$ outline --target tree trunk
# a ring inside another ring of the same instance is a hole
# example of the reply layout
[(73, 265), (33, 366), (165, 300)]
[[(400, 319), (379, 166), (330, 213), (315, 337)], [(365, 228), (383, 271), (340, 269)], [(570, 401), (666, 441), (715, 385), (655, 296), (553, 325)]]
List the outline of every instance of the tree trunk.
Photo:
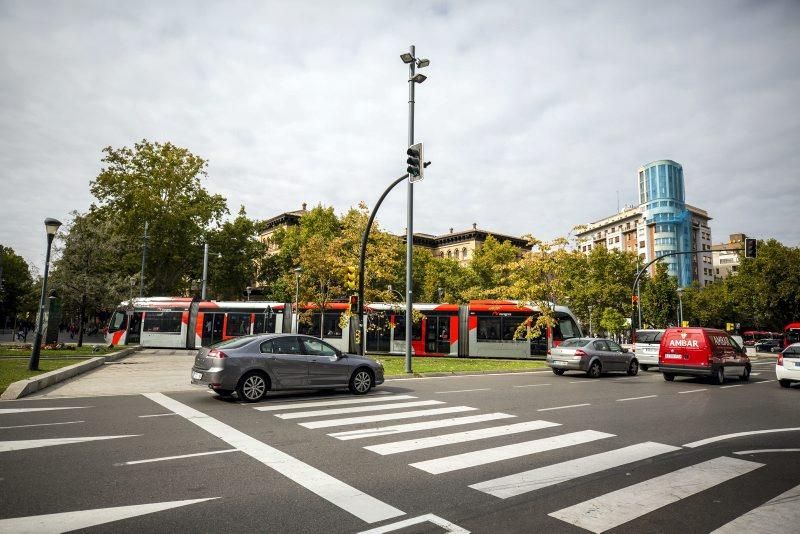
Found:
[(82, 347), (84, 329), (85, 317), (86, 297), (85, 292), (81, 297), (81, 301), (79, 319), (79, 334), (77, 346)]

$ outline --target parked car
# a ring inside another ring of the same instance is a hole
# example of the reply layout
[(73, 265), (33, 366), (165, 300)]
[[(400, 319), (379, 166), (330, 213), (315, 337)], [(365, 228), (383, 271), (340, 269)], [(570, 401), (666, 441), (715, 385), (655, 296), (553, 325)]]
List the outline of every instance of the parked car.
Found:
[(635, 354), (622, 347), (613, 340), (604, 338), (572, 338), (564, 341), (558, 346), (551, 349), (546, 359), (547, 365), (551, 367), (554, 374), (563, 375), (566, 370), (577, 370), (585, 372), (590, 378), (597, 378), (604, 372), (624, 372), (632, 376), (638, 374), (639, 364)]
[(662, 337), (659, 353), (659, 366), (665, 380), (672, 381), (676, 375), (711, 377), (714, 382), (720, 384), (729, 376), (736, 376), (745, 381), (749, 380), (751, 369), (750, 361), (743, 348), (736, 343), (726, 331), (716, 329), (694, 327), (690, 328), (668, 328)]
[(756, 352), (768, 352), (772, 353), (781, 351), (781, 340), (777, 339), (764, 339), (755, 343), (754, 347), (755, 347)]
[(658, 366), (658, 357), (661, 339), (665, 330), (661, 329), (648, 329), (646, 330), (637, 330), (635, 340), (634, 351), (640, 367), (643, 371), (647, 371), (652, 366)]
[(367, 357), (344, 353), (318, 338), (312, 336), (289, 334), (262, 334), (235, 338), (198, 351), (191, 373), (191, 383), (207, 387), (222, 396), (232, 395), (234, 391), (242, 401), (256, 402), (264, 398), (268, 391), (296, 389), (316, 389), (349, 388), (353, 394), (362, 395), (384, 382), (383, 364)]
[(776, 364), (775, 372), (780, 385), (786, 388), (790, 387), (793, 382), (800, 382), (800, 343), (794, 343), (785, 348), (779, 355)]

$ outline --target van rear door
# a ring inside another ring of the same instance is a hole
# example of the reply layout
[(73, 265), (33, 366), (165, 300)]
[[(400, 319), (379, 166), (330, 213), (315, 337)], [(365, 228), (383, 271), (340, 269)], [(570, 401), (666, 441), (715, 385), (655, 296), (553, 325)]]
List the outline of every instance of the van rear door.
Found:
[(660, 361), (667, 365), (674, 365), (696, 367), (708, 367), (708, 343), (705, 337), (704, 332), (700, 329), (670, 329), (663, 335), (660, 354)]

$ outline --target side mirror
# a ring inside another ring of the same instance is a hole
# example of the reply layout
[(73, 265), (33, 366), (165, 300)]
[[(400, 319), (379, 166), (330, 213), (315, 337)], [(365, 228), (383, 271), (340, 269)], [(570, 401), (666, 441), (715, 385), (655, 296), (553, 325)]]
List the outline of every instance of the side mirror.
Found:
[(346, 357), (346, 354), (339, 350), (337, 350), (336, 353), (338, 359), (340, 359)]

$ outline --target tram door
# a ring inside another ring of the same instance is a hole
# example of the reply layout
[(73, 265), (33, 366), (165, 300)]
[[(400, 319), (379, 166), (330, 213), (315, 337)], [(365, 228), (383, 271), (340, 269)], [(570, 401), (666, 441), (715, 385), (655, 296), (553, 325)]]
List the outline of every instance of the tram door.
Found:
[(390, 335), (389, 320), (385, 313), (376, 313), (368, 315), (368, 326), (366, 336), (366, 348), (368, 351), (383, 352), (390, 352)]
[(426, 353), (446, 354), (450, 354), (450, 316), (446, 315), (439, 316), (437, 315), (428, 315), (426, 318)]
[(222, 340), (224, 319), (224, 313), (205, 313), (203, 318), (202, 339), (202, 346), (207, 347)]
[(126, 344), (136, 344), (140, 343), (141, 332), (142, 324), (142, 312), (134, 312), (131, 318), (126, 337)]

